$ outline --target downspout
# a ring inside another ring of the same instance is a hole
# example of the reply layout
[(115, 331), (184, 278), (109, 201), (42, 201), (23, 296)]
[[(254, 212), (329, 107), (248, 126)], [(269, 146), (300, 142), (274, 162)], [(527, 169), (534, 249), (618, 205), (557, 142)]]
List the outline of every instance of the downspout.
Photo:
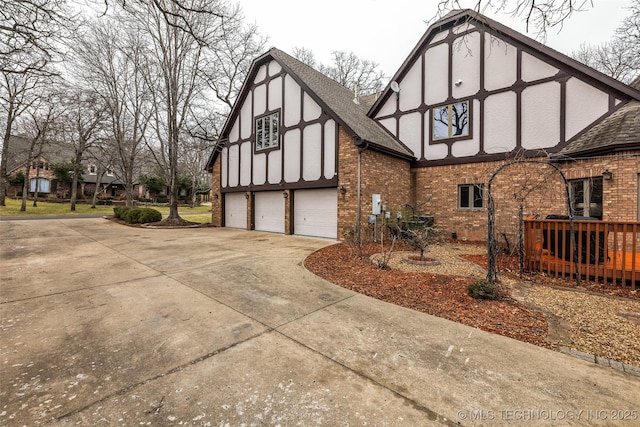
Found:
[(369, 143), (364, 143), (364, 145), (361, 140), (356, 144), (358, 148), (357, 181), (357, 239), (359, 244), (361, 244), (361, 173), (362, 157), (362, 153), (369, 147)]

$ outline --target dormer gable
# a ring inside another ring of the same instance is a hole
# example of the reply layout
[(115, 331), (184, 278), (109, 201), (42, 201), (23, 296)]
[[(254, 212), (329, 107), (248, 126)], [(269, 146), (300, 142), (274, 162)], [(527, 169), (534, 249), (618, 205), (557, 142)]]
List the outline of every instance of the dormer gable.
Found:
[(557, 152), (631, 100), (640, 98), (640, 93), (634, 89), (473, 11), (464, 10), (452, 12), (430, 27), (410, 54), (368, 114), (400, 142), (413, 151), (420, 164), (441, 164), (503, 159), (512, 153), (523, 151), (531, 155)]

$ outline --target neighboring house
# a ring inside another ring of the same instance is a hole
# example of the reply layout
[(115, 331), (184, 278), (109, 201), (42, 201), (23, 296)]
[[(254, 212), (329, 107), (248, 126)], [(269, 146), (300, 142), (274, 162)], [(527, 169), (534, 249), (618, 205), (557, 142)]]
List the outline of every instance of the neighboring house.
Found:
[[(28, 188), (31, 197), (37, 190), (40, 197), (69, 198), (71, 193), (70, 184), (61, 185), (57, 180), (53, 171), (53, 165), (60, 162), (67, 162), (73, 157), (73, 153), (66, 148), (53, 145), (45, 145), (37, 159), (31, 159), (31, 166), (28, 179), (29, 183)], [(12, 176), (20, 172), (24, 172), (30, 153), (31, 140), (25, 137), (17, 136), (12, 136), (9, 145), (7, 176)], [(111, 197), (118, 198), (124, 196), (124, 185), (110, 169), (102, 177), (99, 192), (100, 197)], [(78, 198), (92, 197), (96, 189), (97, 174), (98, 170), (96, 163), (89, 163), (82, 175), (83, 179), (78, 185)], [(22, 195), (22, 187), (14, 186), (8, 186), (7, 196), (14, 197)]]
[[(88, 197), (92, 197), (97, 190), (99, 198), (124, 198), (126, 193), (124, 182), (116, 176), (113, 169), (109, 168), (105, 171), (99, 170), (99, 165), (94, 161), (89, 160), (89, 162), (83, 174), (83, 179), (80, 185), (80, 191), (78, 194)], [(97, 186), (98, 182), (99, 173), (101, 174), (99, 187)]]
[(454, 11), (431, 26), (397, 72), (389, 86), (371, 106), (348, 89), (275, 48), (256, 59), (221, 134), (221, 138), (207, 165), (213, 176), (213, 223), (222, 226), (335, 238), (342, 238), (353, 226), (366, 224), (373, 207), (372, 195), (381, 195), (381, 205), (393, 219), (413, 211), (432, 215), (440, 226), (466, 240), (487, 239), (487, 192), (489, 181), (497, 212), (496, 227), (507, 239), (514, 234), (520, 205), (525, 215), (568, 214), (565, 187), (556, 167), (567, 176), (574, 214), (604, 219), (637, 220), (639, 215), (640, 131), (638, 80), (631, 87), (608, 77), (473, 11)]
[[(11, 136), (9, 142), (9, 149), (7, 159), (7, 176), (10, 177), (20, 172), (24, 172), (27, 162), (31, 163), (28, 179), (28, 192), (33, 193), (37, 190), (40, 196), (46, 196), (50, 194), (56, 194), (58, 190), (58, 186), (52, 168), (53, 164), (63, 159), (62, 154), (57, 150), (48, 147), (42, 150), (36, 158), (31, 157), (37, 154), (40, 150), (36, 148), (34, 153), (30, 153), (32, 140), (22, 136)], [(8, 185), (7, 194), (10, 198), (21, 195), (23, 190), (22, 186), (12, 186)]]

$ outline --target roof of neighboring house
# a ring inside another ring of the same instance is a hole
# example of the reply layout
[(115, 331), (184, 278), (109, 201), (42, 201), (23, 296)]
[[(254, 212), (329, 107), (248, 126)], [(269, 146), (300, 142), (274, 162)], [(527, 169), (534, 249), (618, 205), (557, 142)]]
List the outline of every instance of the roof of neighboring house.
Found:
[[(23, 136), (13, 136), (12, 134), (9, 144), (7, 167), (8, 174), (24, 167), (28, 159), (32, 140)], [(52, 164), (63, 161), (68, 161), (73, 157), (73, 153), (66, 147), (54, 144), (44, 145), (40, 156)], [(115, 176), (109, 176), (105, 173), (100, 181), (102, 185), (112, 184), (115, 185), (124, 185), (123, 181)], [(91, 175), (85, 170), (83, 170), (83, 182), (88, 183), (96, 183), (96, 175)]]
[[(111, 184), (116, 185), (124, 185), (124, 182), (115, 176), (111, 175), (104, 174), (101, 179), (101, 185), (107, 185)], [(94, 174), (90, 174), (85, 171), (83, 171), (82, 179), (84, 183), (91, 183), (95, 184), (97, 181), (97, 175)]]
[[(29, 137), (12, 135), (10, 138), (8, 147), (7, 168), (7, 173), (12, 173), (17, 169), (25, 166), (26, 163), (29, 159), (32, 140)], [(41, 156), (51, 163), (67, 160), (71, 157), (68, 152), (58, 146), (51, 144), (45, 144), (42, 148)]]
[[(261, 65), (272, 60), (277, 61), (284, 69), (332, 118), (346, 129), (355, 139), (358, 145), (367, 145), (372, 148), (409, 160), (414, 159), (414, 154), (405, 146), (397, 141), (388, 133), (366, 115), (371, 104), (369, 97), (362, 97), (358, 103), (354, 102), (354, 92), (304, 63), (276, 48), (272, 48), (267, 52), (254, 60), (251, 70), (246, 79), (240, 95), (227, 119), (222, 135), (232, 123), (232, 119), (237, 115), (248, 90), (248, 85), (252, 81)], [(207, 168), (211, 168), (220, 149), (215, 149), (207, 163)]]

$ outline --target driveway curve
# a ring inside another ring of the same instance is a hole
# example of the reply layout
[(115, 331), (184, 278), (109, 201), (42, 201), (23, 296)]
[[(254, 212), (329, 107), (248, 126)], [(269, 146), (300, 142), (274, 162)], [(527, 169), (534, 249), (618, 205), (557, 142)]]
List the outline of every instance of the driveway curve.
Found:
[(331, 425), (537, 425), (638, 425), (640, 394), (640, 377), (372, 299), (330, 284), (307, 271), (301, 263), (308, 254), (332, 241), (238, 230), (209, 228), (178, 230), (130, 228), (101, 219), (51, 219), (36, 221), (0, 221), (0, 425)]

